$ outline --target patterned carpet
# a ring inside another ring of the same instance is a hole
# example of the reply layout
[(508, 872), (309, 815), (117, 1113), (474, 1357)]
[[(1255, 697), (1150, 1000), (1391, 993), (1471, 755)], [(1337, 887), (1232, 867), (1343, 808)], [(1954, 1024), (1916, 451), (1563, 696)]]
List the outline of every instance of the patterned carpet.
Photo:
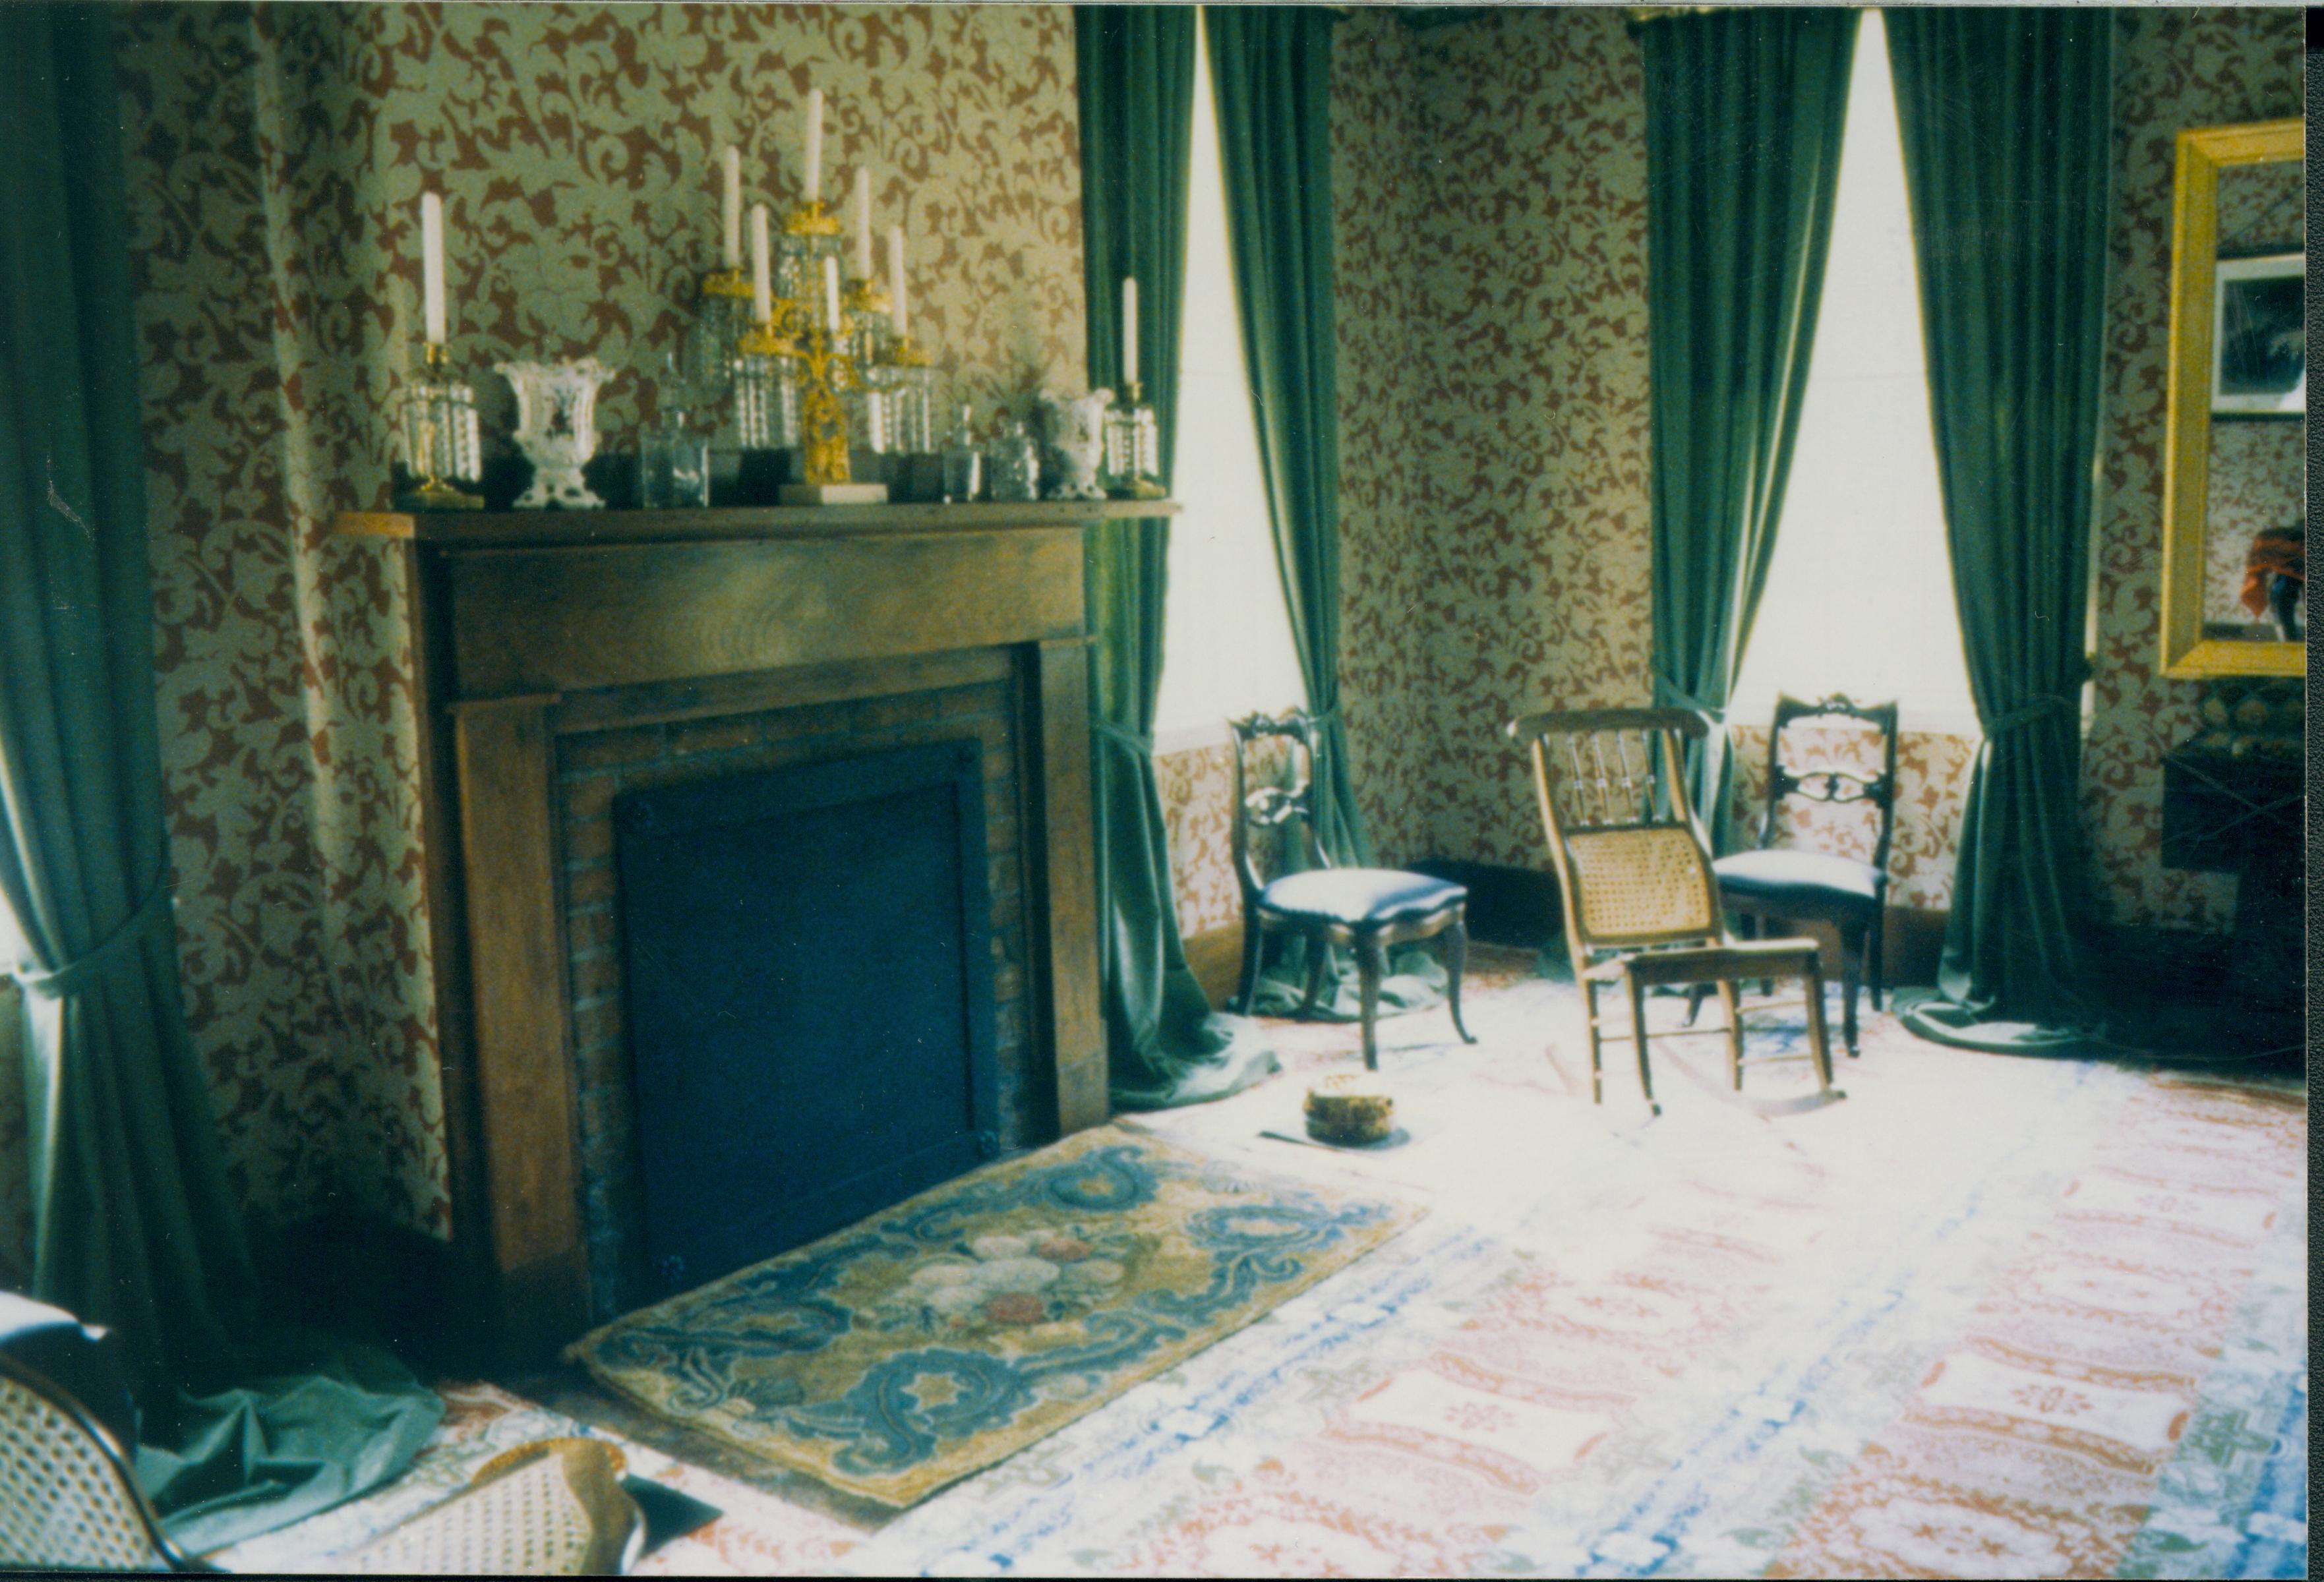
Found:
[[(395, 1489), (221, 1557), (244, 1569), (316, 1564), (435, 1499), (498, 1449), (588, 1421), (628, 1442), (633, 1466), (726, 1513), (647, 1559), (646, 1572), (906, 1574), (2298, 1577), (2306, 1573), (2306, 1113), (2299, 1078), (1984, 1055), (1925, 1044), (1869, 1016), (1861, 1061), (1839, 1060), (1844, 1102), (1771, 1117), (1725, 1097), (1718, 1040), (1655, 1052), (1662, 1118), (1649, 1121), (1625, 1056), (1610, 1062), (1604, 1108), (1589, 1105), (1574, 994), (1507, 952), (1480, 952), (1469, 1018), (1482, 1044), (1457, 1045), (1440, 1010), (1384, 1024), (1382, 1062), (1413, 1143), (1358, 1155), (1260, 1139), (1261, 1129), (1296, 1131), (1303, 1074), (1355, 1062), (1351, 1027), (1281, 1027), (1286, 1075), (1228, 1101), (1133, 1123), (1189, 1152), (1345, 1191), (1420, 1198), (1430, 1215), (1378, 1251), (1023, 1450), (898, 1515), (826, 1495), (800, 1476), (757, 1476), (708, 1439), (673, 1439), (582, 1383), (541, 1381), (557, 1412), (486, 1387), (457, 1387), (438, 1440)], [(1747, 1098), (1781, 1100), (1805, 1078), (1798, 1064), (1751, 1072)]]

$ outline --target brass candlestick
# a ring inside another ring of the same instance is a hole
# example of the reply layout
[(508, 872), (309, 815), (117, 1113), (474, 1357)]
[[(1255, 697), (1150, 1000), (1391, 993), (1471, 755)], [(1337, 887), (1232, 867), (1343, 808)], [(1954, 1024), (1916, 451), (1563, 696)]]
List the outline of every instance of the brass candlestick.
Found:
[(481, 472), (481, 449), (473, 392), (466, 383), (448, 378), (446, 346), (431, 342), (423, 345), (424, 377), (410, 391), (406, 410), (406, 437), (413, 471), (423, 478), (412, 500), (417, 509), (428, 510), (482, 510), (484, 499), (455, 487), (449, 480), (454, 477), (477, 477)]

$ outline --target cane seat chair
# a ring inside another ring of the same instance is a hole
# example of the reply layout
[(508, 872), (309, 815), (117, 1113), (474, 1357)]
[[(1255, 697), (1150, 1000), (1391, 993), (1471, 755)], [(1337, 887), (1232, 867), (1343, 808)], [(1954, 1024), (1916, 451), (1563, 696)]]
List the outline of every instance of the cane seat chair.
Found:
[[(1720, 858), (1712, 864), (1722, 902), (1745, 934), (1757, 934), (1767, 918), (1828, 923), (1841, 941), (1843, 1041), (1851, 1058), (1858, 1054), (1858, 998), (1859, 984), (1868, 985), (1873, 1010), (1882, 1008), (1884, 930), (1897, 777), (1897, 705), (1893, 702), (1861, 706), (1842, 694), (1811, 703), (1779, 694), (1769, 735), (1766, 810), (1760, 823), (1757, 849)], [(1869, 862), (1831, 852), (1775, 844), (1784, 829), (1783, 805), (1794, 798), (1835, 805), (1867, 805), (1876, 814), (1872, 857)], [(1786, 728), (1796, 722), (1849, 718), (1869, 724), (1878, 735), (1879, 770), (1875, 775), (1830, 764), (1794, 767), (1785, 750)]]
[(345, 1574), (434, 1575), (604, 1575), (626, 1573), (641, 1554), (645, 1525), (638, 1506), (621, 1484), (624, 1461), (618, 1449), (594, 1439), (562, 1438), (533, 1441), (496, 1457), (477, 1472), (459, 1495), (406, 1521), (358, 1550), (329, 1559), (327, 1569)]
[[(1314, 721), (1296, 709), (1278, 718), (1258, 713), (1229, 722), (1234, 746), (1232, 854), (1241, 895), (1245, 940), (1236, 1007), (1248, 1014), (1254, 1000), (1266, 939), (1280, 934), (1306, 941), (1307, 971), (1299, 1016), (1315, 1015), (1329, 946), (1350, 948), (1358, 970), (1362, 1054), (1367, 1069), (1378, 1067), (1375, 1024), (1380, 982), (1387, 974), (1387, 951), (1400, 943), (1439, 938), (1448, 980), (1448, 1002), (1455, 1030), (1465, 1043), (1475, 1043), (1462, 1021), (1460, 991), (1466, 954), (1465, 887), (1415, 872), (1333, 866), (1315, 830)], [(1290, 786), (1269, 785), (1250, 791), (1250, 759), (1260, 741), (1282, 739), (1290, 755)], [(1259, 831), (1272, 832), (1272, 844), (1296, 845), (1306, 866), (1269, 878), (1262, 877), (1258, 852)]]
[[(1560, 888), (1566, 941), (1585, 1008), (1593, 1102), (1602, 1102), (1602, 1045), (1609, 1038), (1631, 1042), (1643, 1093), (1655, 1114), (1646, 1007), (1647, 990), (1660, 986), (1715, 985), (1727, 1016), (1724, 1029), (1671, 1030), (1662, 1036), (1724, 1031), (1731, 1087), (1743, 1087), (1744, 1048), (1738, 984), (1744, 979), (1796, 980), (1803, 984), (1811, 1054), (1759, 1058), (1812, 1058), (1821, 1095), (1833, 1098), (1819, 947), (1809, 939), (1735, 940), (1723, 926), (1706, 838), (1686, 793), (1682, 743), (1706, 734), (1701, 715), (1677, 708), (1529, 713), (1506, 728), (1528, 748), (1545, 833)], [(1629, 1011), (1628, 1031), (1610, 1031), (1598, 1006), (1600, 993), (1618, 989)]]
[(162, 1571), (208, 1569), (170, 1541), (134, 1479), (125, 1444), (87, 1407), (42, 1372), (17, 1357), (0, 1350), (0, 1570)]

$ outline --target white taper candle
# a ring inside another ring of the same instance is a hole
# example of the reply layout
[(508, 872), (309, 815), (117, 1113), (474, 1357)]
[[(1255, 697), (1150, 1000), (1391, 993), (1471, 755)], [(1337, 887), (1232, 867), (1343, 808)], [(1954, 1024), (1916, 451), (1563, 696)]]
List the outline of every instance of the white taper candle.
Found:
[(1134, 386), (1139, 382), (1138, 346), (1139, 337), (1137, 282), (1134, 277), (1125, 277), (1122, 283), (1121, 296), (1123, 379), (1126, 385)]
[(836, 328), (840, 319), (839, 271), (837, 258), (826, 253), (823, 259), (826, 318), (826, 327)]
[(855, 173), (854, 194), (857, 225), (857, 274), (868, 286), (873, 276), (873, 255), (872, 217), (872, 182), (869, 169), (859, 167)]
[(803, 193), (805, 201), (811, 204), (819, 200), (822, 157), (824, 97), (822, 90), (817, 87), (808, 90), (805, 111)]
[(905, 279), (904, 232), (899, 224), (890, 227), (888, 234), (889, 272), (892, 327), (899, 337), (908, 335), (908, 300)]
[(769, 211), (764, 202), (752, 206), (752, 296), (754, 322), (764, 324), (771, 318), (770, 264)]
[(443, 345), (447, 339), (442, 199), (438, 193), (424, 192), (421, 200), (421, 235), (423, 257), (423, 288), (425, 338), (430, 345)]
[(742, 221), (740, 154), (738, 148), (730, 144), (723, 150), (723, 262), (727, 270), (739, 270), (742, 264)]

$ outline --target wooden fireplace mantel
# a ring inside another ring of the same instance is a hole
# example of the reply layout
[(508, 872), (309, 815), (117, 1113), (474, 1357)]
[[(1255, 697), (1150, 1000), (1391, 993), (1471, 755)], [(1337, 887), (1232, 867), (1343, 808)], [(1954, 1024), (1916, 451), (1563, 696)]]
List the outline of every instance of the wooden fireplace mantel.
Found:
[(1037, 1046), (1055, 1072), (1055, 1126), (1061, 1136), (1108, 1118), (1089, 783), (1084, 537), (1094, 521), (1176, 515), (1175, 502), (1055, 502), (644, 510), (341, 514), (337, 533), (391, 543), (409, 574), (426, 895), (439, 1032), (456, 1275), (480, 1345), (503, 1360), (537, 1358), (589, 1321), (555, 777), (559, 735), (944, 686), (1004, 664), (1023, 703), (1022, 794), (1035, 936)]

